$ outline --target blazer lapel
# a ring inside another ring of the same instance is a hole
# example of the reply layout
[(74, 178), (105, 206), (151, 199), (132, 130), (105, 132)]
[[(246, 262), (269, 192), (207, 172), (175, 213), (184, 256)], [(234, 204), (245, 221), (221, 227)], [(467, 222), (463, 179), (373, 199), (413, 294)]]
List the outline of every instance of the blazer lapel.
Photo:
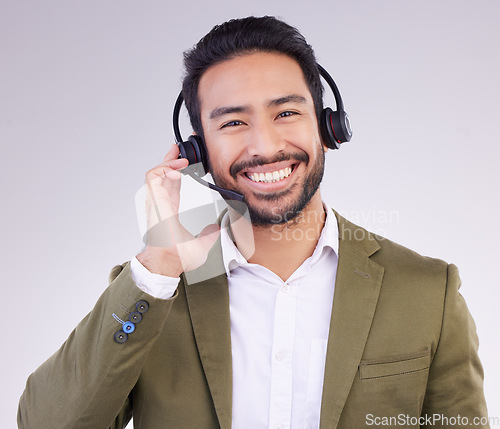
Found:
[[(339, 226), (339, 256), (329, 337), (327, 351), (321, 413), (320, 429), (333, 429), (337, 427), (342, 410), (348, 395), (363, 352), (376, 306), (383, 274), (383, 268), (368, 258), (379, 249), (379, 245), (371, 234), (365, 230), (352, 224), (336, 213)], [(196, 342), (221, 429), (231, 429), (232, 393), (232, 376), (229, 301), (227, 278), (223, 266), (220, 240), (213, 247), (205, 264), (198, 269), (184, 275), (188, 305)]]
[(352, 224), (336, 213), (339, 227), (339, 255), (326, 360), (320, 424), (320, 429), (336, 429), (340, 416), (359, 365), (370, 328), (378, 298), (383, 275), (383, 268), (368, 258), (380, 248), (372, 235), (365, 230)]
[(223, 265), (220, 240), (213, 247), (205, 264), (198, 269), (185, 274), (186, 290), (187, 301), (195, 338), (201, 361), (213, 400), (221, 429), (231, 429), (232, 393), (232, 375), (229, 304), (228, 284)]

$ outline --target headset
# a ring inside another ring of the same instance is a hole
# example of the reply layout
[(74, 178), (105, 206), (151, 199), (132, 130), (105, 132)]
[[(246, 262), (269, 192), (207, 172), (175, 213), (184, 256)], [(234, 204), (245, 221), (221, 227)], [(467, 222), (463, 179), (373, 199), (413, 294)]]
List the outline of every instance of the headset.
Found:
[[(173, 126), (176, 143), (179, 148), (179, 158), (186, 158), (189, 162), (189, 167), (181, 171), (188, 175), (201, 184), (220, 193), (225, 199), (243, 201), (244, 197), (240, 194), (233, 191), (221, 188), (200, 178), (209, 172), (208, 153), (203, 138), (197, 135), (191, 135), (185, 142), (180, 133), (179, 120), (180, 110), (184, 100), (183, 95), (181, 90), (174, 106), (173, 115)], [(352, 131), (350, 121), (348, 116), (344, 109), (343, 101), (337, 86), (333, 79), (330, 75), (321, 65), (317, 64), (318, 69), (320, 74), (330, 87), (334, 95), (336, 106), (335, 111), (328, 107), (324, 108), (321, 114), (319, 123), (321, 135), (326, 146), (330, 149), (339, 149), (342, 143), (350, 141), (352, 136)]]

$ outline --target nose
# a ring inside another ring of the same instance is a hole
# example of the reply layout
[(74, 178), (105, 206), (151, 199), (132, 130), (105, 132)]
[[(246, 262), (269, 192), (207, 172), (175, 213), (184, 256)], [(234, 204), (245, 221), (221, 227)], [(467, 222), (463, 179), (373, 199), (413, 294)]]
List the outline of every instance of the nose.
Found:
[(271, 122), (263, 120), (253, 124), (251, 131), (248, 135), (247, 150), (248, 154), (253, 157), (261, 157), (270, 158), (284, 149), (286, 145), (285, 140), (278, 131), (277, 127)]

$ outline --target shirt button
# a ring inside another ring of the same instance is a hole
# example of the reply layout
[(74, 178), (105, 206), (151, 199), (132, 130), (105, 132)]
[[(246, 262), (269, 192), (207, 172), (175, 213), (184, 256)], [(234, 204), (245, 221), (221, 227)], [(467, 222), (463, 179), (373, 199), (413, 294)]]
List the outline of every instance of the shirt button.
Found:
[(284, 361), (286, 358), (288, 354), (285, 350), (281, 350), (275, 354), (275, 359), (280, 362)]
[(287, 283), (285, 284), (281, 287), (282, 292), (287, 293), (287, 294), (291, 292), (291, 286)]

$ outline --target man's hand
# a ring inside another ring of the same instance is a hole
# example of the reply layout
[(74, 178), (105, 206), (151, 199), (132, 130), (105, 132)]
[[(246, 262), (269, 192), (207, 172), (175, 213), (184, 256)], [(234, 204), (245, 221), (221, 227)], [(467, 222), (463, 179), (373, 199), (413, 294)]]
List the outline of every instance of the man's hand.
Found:
[(188, 166), (188, 160), (184, 158), (178, 158), (179, 154), (178, 146), (174, 144), (166, 155), (162, 163), (150, 170), (146, 174), (147, 195), (146, 200), (146, 208), (148, 224), (147, 245), (144, 251), (137, 255), (137, 259), (151, 272), (172, 277), (178, 277), (181, 273), (196, 269), (205, 262), (209, 251), (219, 236), (219, 227), (214, 224), (209, 225), (203, 229), (198, 237), (195, 237), (179, 223), (179, 214), (181, 175), (180, 170)]

